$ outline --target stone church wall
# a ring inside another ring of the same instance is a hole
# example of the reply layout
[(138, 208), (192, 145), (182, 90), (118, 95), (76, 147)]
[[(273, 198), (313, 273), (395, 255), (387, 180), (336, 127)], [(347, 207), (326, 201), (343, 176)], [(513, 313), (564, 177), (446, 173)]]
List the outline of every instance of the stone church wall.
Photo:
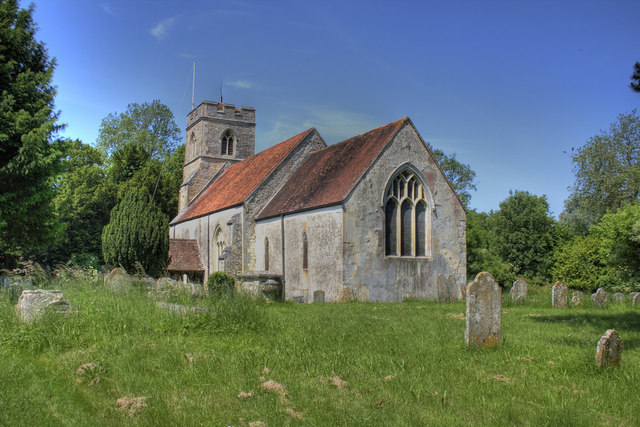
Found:
[(243, 207), (235, 207), (170, 226), (169, 234), (171, 239), (197, 239), (200, 250), (200, 257), (205, 269), (205, 280), (212, 272), (217, 271), (216, 247), (215, 234), (217, 230), (221, 229), (225, 239), (224, 261), (221, 265), (226, 272), (236, 275), (241, 274), (242, 256), (242, 225)]
[[(458, 200), (413, 127), (407, 124), (403, 127), (395, 138), (365, 175), (345, 203), (344, 227), (345, 231), (344, 250), (344, 285), (352, 288), (354, 295), (368, 295), (368, 299), (375, 301), (398, 301), (410, 297), (437, 299), (457, 299), (460, 286), (466, 284), (466, 263), (465, 212)], [(431, 213), (432, 249), (430, 258), (385, 257), (384, 214), (383, 200), (387, 182), (403, 164), (410, 164), (420, 171), (426, 180), (433, 198), (434, 211), (428, 210), (427, 214)]]
[[(286, 216), (284, 220), (285, 238), (285, 299), (298, 302), (313, 302), (317, 291), (323, 292), (323, 301), (336, 301), (341, 298), (343, 271), (342, 264), (342, 206), (335, 206)], [(303, 233), (307, 234), (308, 254), (308, 269), (304, 270), (302, 262), (303, 250)], [(273, 223), (263, 225), (264, 232), (274, 232), (276, 227)]]

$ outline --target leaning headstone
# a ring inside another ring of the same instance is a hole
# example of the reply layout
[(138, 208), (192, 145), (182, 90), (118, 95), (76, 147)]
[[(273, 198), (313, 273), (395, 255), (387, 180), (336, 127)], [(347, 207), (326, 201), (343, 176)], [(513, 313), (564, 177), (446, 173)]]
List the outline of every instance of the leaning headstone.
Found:
[(568, 288), (563, 282), (559, 281), (552, 287), (552, 307), (557, 308), (567, 308)]
[(129, 290), (132, 288), (131, 281), (129, 276), (123, 268), (118, 267), (111, 270), (104, 278), (104, 283), (106, 287), (112, 291), (116, 292), (120, 292)]
[(619, 365), (623, 348), (623, 343), (615, 329), (609, 329), (601, 338), (597, 344), (596, 361), (599, 368), (605, 368), (609, 367), (614, 368)]
[(633, 301), (636, 295), (640, 293), (638, 292), (631, 292), (630, 295), (630, 299)]
[(522, 278), (518, 278), (513, 284), (510, 292), (513, 302), (520, 304), (524, 303), (526, 301), (528, 290), (528, 285), (526, 281)]
[(32, 323), (40, 319), (44, 314), (46, 310), (52, 310), (63, 313), (68, 311), (70, 307), (61, 290), (50, 290), (36, 289), (34, 290), (27, 290), (23, 291), (16, 306), (16, 312), (22, 320), (27, 323)]
[(624, 294), (619, 292), (614, 294), (614, 301), (617, 303), (623, 303), (625, 298)]
[(571, 304), (571, 305), (576, 306), (580, 306), (582, 305), (583, 293), (582, 291), (573, 291), (572, 295)]
[(591, 298), (594, 304), (598, 307), (602, 308), (606, 307), (608, 303), (609, 295), (603, 288), (598, 288), (596, 292), (591, 295)]
[(466, 291), (465, 340), (466, 346), (492, 347), (500, 345), (502, 340), (501, 331), (501, 289), (495, 281), (491, 274), (486, 272), (481, 272), (476, 276), (475, 280), (468, 285)]
[(633, 306), (640, 305), (640, 293), (636, 293), (636, 294), (633, 299)]

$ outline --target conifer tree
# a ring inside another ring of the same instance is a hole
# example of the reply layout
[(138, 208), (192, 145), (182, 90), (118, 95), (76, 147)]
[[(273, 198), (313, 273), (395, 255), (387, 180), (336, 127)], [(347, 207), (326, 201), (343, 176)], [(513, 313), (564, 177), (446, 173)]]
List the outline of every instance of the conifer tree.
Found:
[(60, 169), (64, 143), (53, 139), (54, 134), (61, 127), (56, 124), (57, 114), (54, 110), (55, 89), (52, 83), (54, 60), (50, 59), (43, 43), (36, 40), (34, 36), (36, 29), (32, 18), (33, 8), (19, 9), (17, 0), (0, 0), (0, 226), (0, 266), (8, 267), (20, 255), (35, 256), (44, 254), (54, 243), (59, 226), (51, 208), (53, 193), (53, 179)]
[(155, 276), (161, 276), (168, 264), (168, 219), (154, 203), (145, 188), (129, 191), (122, 200), (112, 209), (110, 222), (104, 227), (102, 235), (102, 249), (105, 262), (111, 265), (120, 265), (129, 271), (134, 270), (138, 261), (146, 273)]

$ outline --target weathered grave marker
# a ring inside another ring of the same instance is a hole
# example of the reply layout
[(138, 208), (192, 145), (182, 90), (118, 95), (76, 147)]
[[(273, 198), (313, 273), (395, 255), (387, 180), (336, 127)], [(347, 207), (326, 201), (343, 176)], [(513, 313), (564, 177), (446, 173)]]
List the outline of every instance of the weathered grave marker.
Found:
[(528, 285), (526, 281), (522, 278), (518, 278), (513, 284), (510, 292), (512, 299), (515, 303), (523, 304), (526, 300), (528, 291)]
[(321, 290), (315, 290), (313, 294), (313, 301), (316, 302), (321, 302), (321, 303), (325, 302), (325, 292)]
[(591, 295), (591, 298), (594, 304), (595, 305), (601, 308), (602, 308), (606, 307), (608, 303), (609, 295), (603, 288), (598, 288), (596, 292)]
[(623, 303), (625, 298), (625, 295), (622, 293), (618, 292), (614, 294), (614, 301), (617, 303)]
[(68, 311), (70, 307), (61, 290), (50, 290), (37, 289), (33, 290), (27, 290), (23, 291), (16, 306), (16, 312), (25, 323), (32, 323), (40, 319), (44, 314), (46, 309), (51, 309), (63, 313)]
[(640, 305), (640, 293), (636, 293), (636, 294), (633, 299), (633, 306)]
[(571, 305), (576, 306), (580, 306), (582, 305), (583, 293), (582, 291), (573, 291), (572, 295), (571, 304)]
[(552, 287), (552, 307), (557, 308), (567, 308), (568, 288), (563, 282), (559, 281)]
[(630, 295), (630, 299), (633, 301), (636, 295), (640, 293), (638, 292), (632, 292), (628, 295)]
[(599, 368), (605, 368), (609, 367), (614, 368), (619, 365), (623, 348), (623, 343), (615, 329), (609, 329), (600, 339), (597, 345), (596, 358), (596, 362)]
[(468, 285), (466, 291), (465, 342), (467, 346), (493, 347), (500, 345), (502, 340), (501, 331), (501, 290), (490, 273), (482, 272), (476, 276), (475, 280)]

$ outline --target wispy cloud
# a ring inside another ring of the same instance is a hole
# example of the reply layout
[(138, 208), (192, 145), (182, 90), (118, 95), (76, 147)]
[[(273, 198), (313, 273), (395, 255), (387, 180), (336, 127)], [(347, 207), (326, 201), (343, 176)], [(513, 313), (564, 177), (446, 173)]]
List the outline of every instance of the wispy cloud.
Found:
[(272, 128), (265, 133), (265, 140), (269, 146), (286, 139), (310, 127), (315, 127), (328, 144), (335, 143), (367, 131), (383, 124), (378, 122), (376, 118), (365, 114), (335, 109), (325, 106), (306, 106), (301, 108), (295, 108), (296, 114), (282, 115), (272, 122)]
[(176, 17), (171, 17), (160, 22), (150, 30), (150, 34), (152, 34), (156, 39), (160, 40), (166, 37), (170, 28), (172, 27), (176, 20)]
[(226, 84), (232, 87), (243, 89), (250, 89), (254, 87), (253, 83), (243, 80), (238, 80), (231, 82), (227, 82)]
[(103, 10), (103, 11), (112, 16), (116, 17), (117, 15), (111, 3), (105, 2), (106, 3), (101, 3), (100, 5)]

